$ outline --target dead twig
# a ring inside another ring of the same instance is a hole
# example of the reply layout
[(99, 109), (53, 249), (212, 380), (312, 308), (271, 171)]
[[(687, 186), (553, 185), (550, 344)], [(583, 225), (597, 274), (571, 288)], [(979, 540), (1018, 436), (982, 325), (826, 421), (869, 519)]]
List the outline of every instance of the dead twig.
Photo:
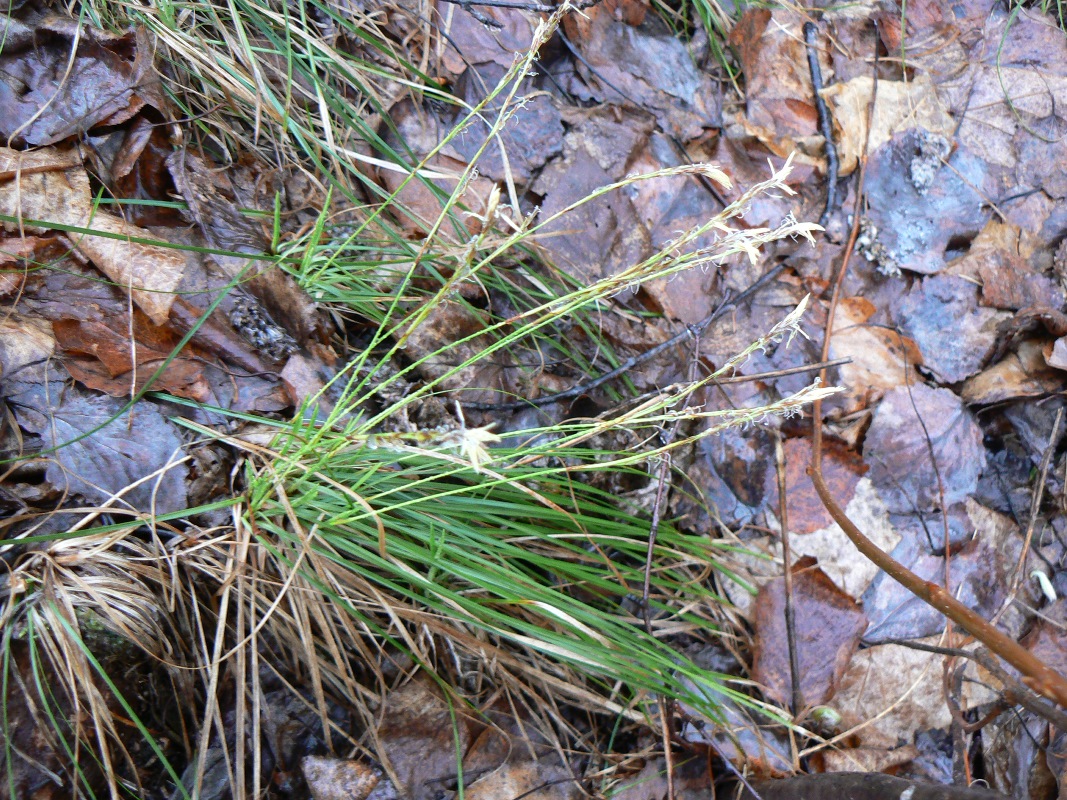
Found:
[(785, 600), (784, 612), (786, 625), (788, 653), (790, 665), (791, 693), (790, 711), (794, 719), (803, 707), (803, 700), (801, 692), (799, 663), (796, 638), (795, 611), (793, 604), (792, 562), (789, 536), (786, 491), (785, 457), (781, 433), (777, 432), (775, 439), (776, 468), (779, 500), (779, 515), (784, 569), (783, 569)]
[(811, 74), (820, 133), (824, 136), (827, 165), (827, 195), (825, 208), (818, 223), (825, 227), (837, 201), (837, 183), (839, 167), (838, 155), (834, 144), (832, 123), (827, 105), (821, 95), (821, 91), (824, 87), (818, 58), (817, 35), (817, 28), (814, 23), (808, 22), (803, 25), (809, 68)]

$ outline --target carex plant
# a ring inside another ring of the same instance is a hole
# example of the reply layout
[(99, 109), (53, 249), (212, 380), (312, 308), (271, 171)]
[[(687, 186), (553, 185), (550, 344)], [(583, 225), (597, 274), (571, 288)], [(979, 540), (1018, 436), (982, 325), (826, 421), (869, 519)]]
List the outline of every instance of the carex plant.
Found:
[[(468, 424), (448, 393), (451, 378), (486, 363), (558, 347), (560, 329), (577, 324), (590, 338), (620, 292), (684, 270), (713, 267), (740, 253), (755, 260), (760, 246), (783, 237), (810, 236), (816, 226), (787, 219), (775, 228), (747, 228), (735, 222), (760, 192), (787, 192), (788, 163), (702, 225), (680, 234), (657, 253), (612, 275), (585, 284), (539, 260), (538, 235), (579, 207), (640, 181), (697, 175), (728, 186), (727, 176), (710, 165), (690, 165), (629, 176), (552, 215), (522, 213), (511, 181), (493, 191), (476, 213), (462, 202), (480, 159), (523, 102), (523, 83), (567, 7), (541, 22), (532, 44), (482, 103), (469, 107), (436, 86), (422, 68), (433, 40), (429, 21), (413, 19), (427, 52), (402, 48), (374, 10), (338, 9), (328, 3), (243, 0), (125, 4), (94, 1), (76, 9), (83, 18), (106, 27), (143, 24), (157, 37), (165, 86), (187, 121), (185, 139), (220, 157), (248, 153), (305, 174), (326, 197), (316, 225), (275, 241), (271, 257), (343, 324), (359, 324), (362, 338), (328, 385), (287, 419), (232, 415), (239, 424), (223, 430), (181, 420), (197, 439), (226, 443), (242, 458), (238, 492), (213, 504), (230, 510), (227, 522), (199, 529), (192, 514), (108, 523), (88, 511), (62, 535), (43, 535), (2, 587), (4, 697), (17, 688), (32, 693), (57, 751), (67, 752), (86, 792), (102, 772), (112, 797), (139, 791), (128, 722), (181, 794), (200, 793), (211, 742), (227, 741), (223, 719), (236, 719), (238, 743), (263, 729), (263, 676), (302, 680), (295, 689), (321, 718), (327, 743), (340, 746), (351, 733), (329, 721), (329, 707), (340, 699), (360, 714), (371, 751), (377, 709), (396, 677), (389, 664), (434, 675), (451, 702), (475, 705), (493, 688), (542, 710), (559, 707), (548, 696), (591, 711), (645, 721), (659, 696), (676, 697), (714, 720), (722, 697), (753, 703), (730, 679), (699, 668), (672, 647), (667, 635), (714, 636), (721, 600), (706, 577), (717, 561), (718, 540), (663, 524), (653, 553), (651, 634), (634, 602), (644, 581), (649, 521), (639, 506), (623, 506), (598, 476), (629, 475), (644, 483), (656, 459), (726, 427), (792, 412), (833, 390), (815, 385), (763, 407), (710, 412), (695, 401), (699, 391), (754, 352), (795, 335), (802, 307), (711, 375), (635, 396), (620, 391), (615, 407), (595, 418), (557, 420), (525, 430)], [(88, 632), (93, 624), (137, 650), (171, 676), (168, 688), (197, 712), (183, 742), (193, 770), (184, 775), (95, 651)], [(387, 144), (388, 105), (404, 94), (459, 105), (460, 122), (427, 153)], [(478, 308), (484, 326), (429, 353), (408, 348), (416, 332), (447, 304), (465, 305), (471, 284), (507, 298), (507, 314)], [(488, 125), (486, 141), (464, 169), (446, 176), (432, 163), (443, 147), (477, 121)], [(255, 755), (235, 746), (227, 761), (236, 797), (263, 790), (266, 781)], [(438, 199), (439, 212), (431, 219), (402, 201), (407, 184), (420, 184)], [(405, 423), (431, 402), (443, 405), (451, 422), (427, 427)], [(392, 191), (369, 178), (368, 164), (403, 174)], [(6, 714), (2, 717), (7, 764), (18, 757)], [(565, 353), (585, 369), (590, 352), (576, 345)], [(683, 434), (665, 443), (659, 432), (681, 421)], [(571, 723), (553, 716), (545, 725), (566, 731)], [(414, 220), (422, 229), (415, 239), (402, 230)], [(626, 449), (605, 449), (600, 442), (627, 441)]]

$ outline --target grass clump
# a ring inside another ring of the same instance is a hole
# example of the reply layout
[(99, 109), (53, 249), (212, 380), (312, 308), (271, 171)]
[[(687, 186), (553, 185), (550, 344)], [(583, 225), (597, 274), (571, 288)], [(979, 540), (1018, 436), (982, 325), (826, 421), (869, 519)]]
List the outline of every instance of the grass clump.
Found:
[[(359, 322), (361, 346), (323, 389), (287, 420), (231, 415), (246, 424), (233, 433), (182, 420), (198, 443), (221, 442), (239, 453), (243, 463), (234, 497), (174, 515), (101, 518), (109, 509), (67, 511), (72, 522), (36, 533), (33, 549), (20, 552), (0, 590), (5, 694), (25, 688), (85, 791), (97, 784), (82, 762), (105, 775), (109, 795), (141, 794), (147, 754), (180, 795), (200, 793), (213, 741), (222, 743), (234, 797), (263, 792), (268, 777), (240, 743), (263, 732), (263, 675), (301, 678), (300, 694), (320, 715), (327, 744), (339, 747), (350, 734), (330, 721), (329, 708), (337, 699), (358, 711), (372, 736), (382, 698), (397, 679), (383, 664), (436, 674), (457, 702), (477, 708), (491, 691), (502, 691), (529, 706), (553, 709), (558, 699), (592, 712), (649, 721), (658, 696), (676, 698), (714, 720), (723, 696), (751, 703), (729, 679), (702, 669), (677, 652), (670, 638), (715, 636), (721, 600), (708, 580), (722, 543), (664, 524), (652, 553), (650, 633), (639, 608), (650, 526), (643, 509), (625, 508), (598, 475), (648, 482), (649, 465), (725, 427), (792, 413), (831, 390), (815, 385), (766, 407), (710, 412), (699, 405), (699, 392), (753, 352), (796, 334), (801, 308), (712, 375), (627, 399), (597, 418), (555, 421), (540, 427), (506, 430), (469, 424), (450, 402), (458, 380), (494, 358), (558, 345), (561, 329), (610, 310), (614, 296), (643, 282), (714, 264), (786, 236), (809, 236), (815, 227), (789, 219), (771, 230), (734, 224), (760, 192), (787, 191), (788, 164), (704, 224), (685, 232), (645, 261), (584, 286), (534, 260), (539, 232), (583, 204), (643, 180), (699, 175), (726, 185), (726, 175), (704, 164), (628, 177), (545, 219), (522, 215), (510, 186), (492, 192), (476, 215), (463, 201), (478, 160), (443, 181), (430, 162), (447, 140), (421, 156), (389, 147), (378, 133), (395, 88), (452, 103), (382, 28), (374, 11), (342, 13), (326, 3), (233, 2), (222, 6), (207, 2), (87, 6), (99, 25), (139, 21), (158, 35), (170, 64), (168, 90), (194, 122), (201, 145), (219, 157), (247, 150), (267, 155), (319, 183), (327, 200), (316, 224), (262, 255), (286, 269), (342, 320)], [(143, 720), (147, 694), (127, 698), (87, 633), (95, 625), (134, 647), (161, 677), (152, 691), (179, 699), (187, 713), (176, 719)], [(409, 348), (419, 329), (451, 303), (485, 315), (480, 329), (428, 352)], [(534, 45), (489, 96), (503, 99), (481, 154), (521, 104), (520, 85), (564, 10), (538, 28)], [(405, 206), (401, 191), (409, 181), (424, 185), (440, 202), (434, 219)], [(460, 290), (473, 284), (508, 298), (507, 313), (475, 308)], [(372, 161), (405, 172), (400, 186), (389, 193), (366, 175)], [(22, 758), (12, 720), (3, 719), (8, 766)], [(409, 423), (431, 403), (444, 409), (433, 426)], [(467, 110), (453, 137), (482, 115), (484, 104)], [(519, 280), (501, 264), (521, 264), (535, 280)], [(238, 727), (235, 740), (222, 726), (229, 710)], [(193, 764), (180, 781), (175, 757)], [(208, 510), (216, 513), (212, 527), (196, 524)], [(416, 240), (403, 231), (412, 221), (422, 229)], [(9, 553), (30, 540), (6, 542)], [(695, 245), (712, 233), (714, 246)]]

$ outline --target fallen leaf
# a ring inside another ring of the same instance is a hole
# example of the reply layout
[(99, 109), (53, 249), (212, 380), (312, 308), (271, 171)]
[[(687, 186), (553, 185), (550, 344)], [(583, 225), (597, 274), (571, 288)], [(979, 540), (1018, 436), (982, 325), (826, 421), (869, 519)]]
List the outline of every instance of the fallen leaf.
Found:
[[(165, 329), (157, 328), (138, 312), (131, 323), (121, 317), (103, 317), (100, 321), (56, 320), (53, 324), (56, 340), (65, 356), (64, 365), (74, 378), (85, 385), (116, 397), (128, 397), (144, 388), (149, 378), (173, 355), (179, 340)], [(171, 360), (153, 384), (153, 388), (201, 402), (208, 402), (210, 391), (202, 371), (202, 358), (187, 350)]]
[(146, 30), (140, 27), (123, 35), (112, 34), (89, 25), (82, 25), (67, 16), (24, 9), (24, 25), (33, 31), (33, 36), (22, 38), (5, 26), (4, 46), (0, 58), (0, 71), (9, 78), (0, 82), (0, 137), (8, 144), (51, 145), (100, 127), (118, 125), (132, 118), (147, 104), (161, 110), (166, 108), (158, 76), (153, 67), (155, 52)]
[[(880, 570), (868, 559), (862, 555), (844, 532), (835, 522), (824, 528), (791, 540), (791, 550), (795, 557), (811, 556), (818, 560), (823, 571), (843, 592), (852, 597), (861, 597)], [(863, 477), (856, 485), (852, 497), (844, 508), (847, 515), (882, 551), (891, 551), (900, 540), (900, 535), (894, 528), (884, 503), (868, 477)], [(777, 548), (774, 555), (780, 559), (781, 549)]]
[(456, 779), (458, 760), (471, 744), (471, 732), (468, 718), (456, 708), (454, 712), (427, 679), (415, 679), (392, 691), (385, 698), (382, 723), (376, 736), (380, 744), (379, 753), (387, 758), (406, 795), (414, 800), (429, 800), (437, 796), (443, 784)]
[(478, 9), (480, 13), (501, 27), (495, 29), (488, 27), (463, 7), (442, 0), (436, 3), (437, 13), (441, 19), (440, 28), (445, 35), (441, 63), (443, 69), (458, 77), (472, 64), (494, 63), (506, 69), (512, 66), (516, 53), (526, 52), (530, 48), (539, 19), (538, 15), (521, 9), (490, 6)]
[[(769, 19), (762, 13), (754, 9), (748, 11), (733, 35), (732, 42), (739, 45), (744, 41), (741, 51), (745, 85), (745, 114), (751, 130), (767, 147), (791, 149), (793, 141), (817, 138), (817, 114), (802, 27), (806, 18), (794, 9), (776, 8), (771, 11)], [(825, 82), (831, 74), (825, 50), (819, 47), (819, 58)]]
[(629, 105), (653, 113), (663, 131), (683, 141), (699, 138), (707, 129), (721, 127), (721, 88), (699, 69), (685, 46), (657, 14), (644, 14), (641, 21), (633, 24), (619, 18), (607, 6), (595, 5), (580, 15), (569, 15), (563, 24), (570, 31), (573, 44), (582, 55), (575, 65), (587, 88), (585, 93), (578, 93), (575, 87), (570, 87), (572, 93), (586, 94), (585, 99)]
[(873, 153), (897, 133), (912, 128), (921, 128), (948, 141), (954, 136), (956, 124), (939, 99), (936, 88), (928, 75), (921, 73), (907, 82), (879, 80), (877, 88), (877, 97), (872, 116), (869, 138), (867, 129), (868, 107), (874, 94), (874, 80), (868, 75), (858, 76), (844, 83), (835, 83), (822, 90), (822, 96), (831, 110), (835, 128), (836, 144), (840, 161), (840, 175), (845, 176), (853, 171), (863, 153)]
[(7, 396), (21, 428), (41, 437), (47, 456), (46, 479), (59, 490), (82, 495), (89, 503), (101, 503), (137, 483), (118, 500), (119, 507), (131, 507), (143, 513), (162, 514), (186, 508), (186, 478), (188, 469), (182, 461), (184, 442), (173, 425), (167, 421), (154, 403), (142, 400), (134, 409), (123, 411), (124, 403), (114, 398), (84, 391), (74, 386), (64, 386), (59, 380), (20, 385), (21, 390)]
[[(933, 389), (920, 382), (909, 387), (898, 387), (887, 392), (878, 406), (864, 444), (864, 459), (870, 467), (868, 475), (891, 512), (913, 514), (915, 510), (930, 511), (940, 507), (938, 472), (944, 487), (944, 504), (949, 507), (962, 501), (975, 490), (985, 462), (982, 433), (957, 396), (947, 389)], [(927, 442), (927, 435), (939, 470), (935, 472)]]
[(986, 163), (961, 146), (942, 164), (940, 158), (920, 158), (927, 146), (928, 132), (914, 128), (897, 134), (871, 154), (865, 181), (866, 195), (870, 206), (867, 215), (879, 232), (879, 240), (901, 269), (932, 275), (945, 267), (945, 252), (953, 242), (973, 240), (984, 226), (989, 216), (983, 205), (988, 197), (997, 193), (993, 174)]
[(45, 361), (54, 354), (56, 343), (50, 324), (46, 321), (23, 315), (16, 312), (7, 312), (0, 319), (0, 378), (9, 377), (25, 366)]
[(1059, 340), (1051, 347), (1039, 340), (1027, 339), (1020, 343), (1014, 352), (1009, 353), (999, 362), (968, 379), (961, 388), (960, 396), (966, 405), (984, 405), (998, 403), (1015, 398), (1045, 396), (1062, 390), (1067, 380), (1060, 370), (1067, 369), (1067, 347), (1060, 344), (1063, 340)]
[[(532, 186), (532, 191), (544, 197), (541, 207), (542, 219), (558, 214), (597, 190), (623, 177), (632, 154), (645, 148), (653, 128), (653, 121), (646, 113), (614, 111), (603, 106), (585, 110), (572, 110), (563, 118), (570, 127), (564, 138), (564, 155), (548, 163)], [(591, 281), (614, 274), (643, 260), (652, 253), (649, 233), (638, 216), (626, 190), (616, 190), (581, 205), (540, 228), (540, 244), (555, 263), (580, 280)]]
[[(885, 644), (857, 651), (841, 683), (833, 705), (842, 715), (841, 728), (846, 729), (862, 725), (856, 734), (862, 746), (892, 749), (903, 743), (910, 743), (916, 730), (948, 727), (952, 718), (945, 701), (941, 677), (943, 656), (892, 644)], [(938, 637), (918, 642), (939, 645)]]
[[(786, 439), (783, 447), (786, 465), (787, 511), (790, 531), (797, 534), (808, 534), (831, 525), (833, 521), (817, 494), (807, 472), (811, 463), (812, 448), (810, 439), (803, 437)], [(852, 500), (857, 485), (868, 468), (857, 454), (827, 440), (823, 444), (822, 461), (823, 477), (838, 503), (844, 508)], [(777, 515), (779, 504), (776, 470), (769, 470), (764, 494), (768, 508)]]
[(42, 225), (35, 227), (14, 222), (3, 222), (4, 228), (9, 231), (47, 229), (48, 223), (90, 230), (93, 234), (72, 231), (67, 234), (78, 251), (116, 284), (129, 292), (134, 301), (157, 326), (166, 322), (186, 265), (185, 256), (177, 250), (153, 243), (157, 238), (154, 234), (95, 208), (88, 176), (72, 153), (48, 147), (28, 155), (0, 146), (0, 171), (17, 174), (18, 178), (0, 183), (0, 213), (18, 220), (40, 220)]
[(381, 780), (381, 776), (373, 769), (360, 761), (318, 756), (306, 756), (301, 763), (302, 770), (313, 800), (365, 800)]
[(976, 374), (993, 353), (997, 342), (997, 326), (1011, 315), (978, 305), (978, 287), (959, 277), (939, 275), (918, 280), (890, 311), (904, 333), (909, 335), (922, 353), (924, 367), (942, 383), (958, 383)]
[[(528, 184), (535, 173), (549, 160), (562, 152), (564, 128), (561, 116), (556, 104), (547, 93), (538, 91), (531, 81), (526, 80), (508, 110), (508, 121), (500, 133), (492, 138), (476, 163), (479, 173), (495, 180), (513, 179), (521, 188)], [(470, 164), (489, 136), (490, 124), (504, 111), (503, 102), (508, 92), (504, 92), (486, 104), (477, 118), (468, 123), (446, 147), (445, 151)], [(496, 88), (505, 75), (505, 68), (495, 63), (471, 68), (465, 72), (458, 90), (470, 108), (482, 104), (488, 92)]]
[(915, 341), (884, 325), (866, 324), (875, 312), (874, 306), (863, 297), (841, 298), (836, 308), (829, 354), (830, 359), (850, 358), (851, 362), (840, 367), (838, 384), (845, 387), (846, 393), (838, 398), (843, 404), (845, 414), (864, 409), (877, 402), (887, 390), (903, 385), (915, 374), (915, 368), (923, 364), (922, 354)]
[(530, 800), (568, 800), (582, 796), (578, 784), (571, 771), (558, 765), (542, 765), (538, 762), (527, 761), (519, 763), (504, 765), (467, 786), (463, 794), (469, 800), (497, 800), (501, 798), (522, 798)]
[(821, 755), (824, 773), (847, 772), (856, 772), (875, 773), (886, 772), (911, 762), (919, 753), (914, 745), (910, 744), (890, 749), (874, 748), (827, 749)]
[[(949, 562), (951, 594), (983, 617), (989, 618), (1003, 606), (1022, 547), (1018, 527), (1012, 519), (968, 501), (965, 515), (950, 514), (954, 538), (966, 540), (961, 549), (954, 551)], [(913, 639), (935, 635), (944, 630), (945, 618), (937, 610), (913, 595), (884, 573), (880, 573), (862, 598), (865, 611), (872, 622), (864, 640), (874, 643), (897, 639)], [(945, 581), (945, 560), (939, 555), (931, 555), (931, 540), (934, 548), (943, 549), (943, 527), (939, 519), (928, 520), (925, 531), (916, 520), (906, 524), (898, 518), (902, 542), (890, 553), (894, 558), (922, 578), (943, 586)], [(1021, 615), (1007, 614), (1000, 624), (1010, 627), (1021, 623)], [(962, 516), (962, 527), (955, 523)]]
[[(795, 618), (795, 645), (799, 671), (798, 677), (802, 701), (807, 706), (827, 704), (834, 695), (837, 684), (847, 668), (868, 624), (866, 616), (854, 599), (840, 591), (810, 557), (799, 559), (792, 569), (792, 601)], [(785, 580), (783, 576), (761, 586), (755, 605), (753, 678), (764, 687), (764, 692), (781, 704), (789, 704), (792, 688), (789, 648), (785, 617)]]

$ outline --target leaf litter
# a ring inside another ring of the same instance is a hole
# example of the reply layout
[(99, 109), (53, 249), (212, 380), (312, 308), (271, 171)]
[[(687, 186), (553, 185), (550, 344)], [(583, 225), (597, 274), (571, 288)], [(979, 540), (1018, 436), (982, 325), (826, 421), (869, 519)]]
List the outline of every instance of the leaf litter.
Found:
[[(907, 13), (825, 11), (820, 55), (851, 209), (861, 160), (869, 156), (863, 191), (864, 236), (835, 311), (831, 358), (850, 358), (828, 377), (846, 390), (828, 406), (827, 429), (841, 434), (823, 455), (831, 487), (841, 506), (904, 564), (1001, 624), (1052, 665), (1063, 661), (1062, 593), (1067, 589), (1062, 479), (1045, 476), (1044, 504), (1029, 508), (1044, 455), (1063, 449), (1050, 422), (1067, 376), (1062, 162), (1065, 44), (1063, 32), (1037, 7), (909, 3)], [(277, 264), (275, 247), (315, 229), (327, 194), (314, 188), (297, 199), (298, 178), (263, 161), (172, 138), (176, 117), (158, 79), (153, 38), (142, 26), (117, 35), (28, 6), (5, 17), (2, 183), (4, 319), (0, 347), (4, 399), (19, 435), (4, 434), (5, 457), (37, 452), (43, 469), (15, 471), (10, 532), (33, 534), (26, 503), (88, 504), (156, 516), (186, 509), (192, 480), (198, 497), (228, 493), (227, 476), (187, 457), (192, 436), (174, 421), (233, 428), (217, 410), (283, 415), (323, 398), (345, 346), (369, 342), (358, 324), (339, 338), (334, 323)], [(745, 95), (657, 12), (638, 4), (606, 2), (569, 16), (511, 109), (499, 94), (471, 121), (463, 109), (481, 104), (534, 39), (537, 12), (441, 3), (429, 19), (400, 4), (385, 24), (395, 48), (436, 40), (423, 67), (462, 102), (452, 107), (391, 89), (350, 147), (362, 155), (360, 192), (395, 194), (396, 247), (415, 281), (426, 280), (419, 244), (451, 195), (467, 215), (467, 228), (442, 234), (461, 244), (502, 188), (515, 226), (523, 213), (550, 217), (613, 181), (698, 160), (719, 163), (737, 186), (711, 187), (696, 177), (638, 182), (584, 204), (537, 231), (529, 245), (560, 275), (581, 284), (609, 278), (663, 250), (678, 259), (715, 244), (716, 232), (672, 250), (673, 242), (795, 151), (799, 166), (789, 181), (799, 195), (754, 198), (740, 223), (753, 228), (818, 216), (823, 191), (823, 153), (797, 9), (747, 9), (733, 22), (730, 39)], [(973, 734), (962, 732), (953, 708), (977, 718), (993, 708), (1002, 680), (971, 667), (963, 689), (946, 697), (945, 654), (907, 647), (959, 645), (941, 616), (859, 558), (816, 501), (804, 468), (812, 451), (806, 429), (795, 420), (772, 419), (707, 438), (675, 459), (685, 472), (666, 504), (690, 535), (722, 536), (740, 551), (722, 562), (734, 573), (709, 579), (734, 602), (733, 646), (746, 657), (727, 668), (764, 684), (759, 699), (778, 706), (764, 718), (724, 698), (724, 720), (679, 716), (679, 739), (758, 774), (789, 774), (795, 765), (782, 721), (790, 682), (772, 434), (785, 434), (788, 518), (794, 563), (802, 694), (808, 703), (832, 707), (841, 719), (803, 744), (829, 771), (886, 770), (951, 779), (968, 747), (983, 750), (996, 789), (1048, 798), (1065, 779), (1054, 733), (1031, 710)], [(416, 392), (422, 382), (470, 402), (538, 396), (582, 382), (571, 356), (593, 367), (645, 348), (706, 317), (776, 263), (788, 266), (762, 296), (714, 321), (699, 338), (671, 351), (672, 364), (632, 369), (628, 391), (646, 392), (726, 362), (810, 291), (816, 295), (809, 332), (820, 335), (851, 212), (839, 210), (815, 252), (798, 242), (776, 241), (755, 262), (739, 256), (620, 291), (601, 328), (616, 353), (606, 354), (586, 328), (569, 337), (580, 353), (544, 348), (536, 365), (501, 361), (452, 372), (493, 341), (480, 332), (506, 304), (503, 288), (468, 284), (405, 338), (395, 392)], [(274, 794), (299, 760), (311, 796), (438, 796), (472, 764), (465, 796), (571, 797), (597, 784), (586, 764), (516, 730), (528, 717), (512, 708), (453, 710), (423, 683), (412, 681), (384, 696), (375, 759), (330, 759), (318, 739), (276, 764)], [(731, 375), (751, 382), (705, 388), (699, 402), (710, 412), (774, 402), (807, 378), (775, 373), (814, 361), (814, 346), (755, 353)], [(617, 774), (639, 779), (618, 797), (665, 797), (662, 753), (641, 763), (616, 755)], [(541, 413), (553, 421), (612, 406), (614, 387)], [(404, 417), (412, 425), (465, 423), (428, 402)], [(707, 792), (708, 772), (678, 770), (678, 794)], [(109, 196), (184, 204), (156, 212), (99, 202)], [(716, 633), (691, 627), (673, 634), (677, 648), (716, 640)], [(391, 148), (424, 170), (414, 181), (381, 156)], [(1009, 597), (1018, 570), (1045, 574), (1052, 595), (1035, 578)], [(869, 52), (876, 39), (887, 55), (875, 84)], [(479, 157), (480, 146), (501, 114), (511, 118)], [(386, 50), (374, 50), (373, 63), (395, 64)], [(1040, 751), (1045, 773), (1025, 772)], [(228, 775), (217, 786), (219, 798), (233, 791)]]

